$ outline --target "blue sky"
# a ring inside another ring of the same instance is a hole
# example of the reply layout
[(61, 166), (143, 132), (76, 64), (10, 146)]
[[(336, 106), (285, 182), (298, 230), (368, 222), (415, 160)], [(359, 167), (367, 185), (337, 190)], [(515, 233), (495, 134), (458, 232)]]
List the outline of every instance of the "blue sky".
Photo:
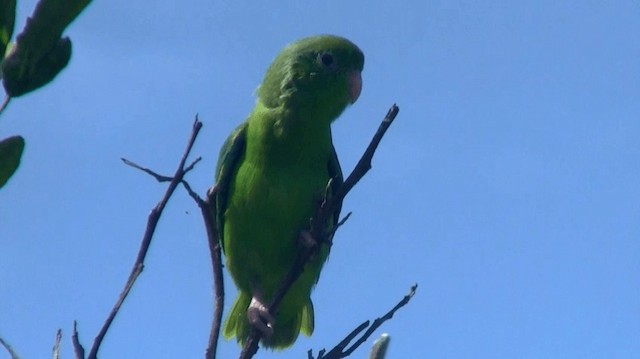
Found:
[[(415, 298), (378, 332), (392, 335), (389, 358), (627, 358), (640, 356), (640, 45), (640, 5), (634, 1), (530, 2), (347, 2), (332, 0), (314, 4), (290, 0), (260, 4), (244, 1), (139, 2), (95, 1), (65, 33), (73, 39), (74, 53), (68, 68), (48, 87), (13, 101), (0, 120), (0, 138), (19, 133), (28, 141), (20, 171), (0, 193), (0, 335), (25, 358), (49, 358), (57, 328), (63, 328), (63, 357), (73, 357), (70, 339), (72, 321), (78, 319), (81, 341), (88, 348), (121, 290), (135, 257), (148, 213), (166, 189), (146, 175), (121, 164), (122, 156), (167, 174), (173, 173), (186, 142), (196, 112), (205, 124), (193, 152), (204, 159), (187, 179), (201, 194), (212, 184), (217, 152), (227, 134), (249, 113), (255, 100), (252, 95), (270, 61), (285, 44), (305, 36), (322, 33), (340, 34), (357, 43), (366, 54), (363, 95), (334, 125), (334, 141), (345, 172), (352, 169), (391, 103), (399, 103), (400, 115), (381, 144), (370, 172), (348, 197), (343, 210), (355, 212), (341, 231), (313, 296), (316, 312), (316, 333), (310, 338), (301, 337), (293, 348), (283, 353), (259, 352), (259, 358), (302, 358), (308, 349), (330, 348), (361, 322), (386, 312), (416, 283), (420, 284)], [(143, 273), (101, 347), (101, 358), (197, 358), (203, 355), (212, 313), (210, 266), (204, 232), (196, 206), (184, 191), (177, 191), (162, 218)], [(22, 27), (35, 2), (19, 1), (18, 27)], [(240, 350), (233, 341), (221, 344), (220, 358), (234, 358)], [(227, 279), (228, 304), (236, 290)]]

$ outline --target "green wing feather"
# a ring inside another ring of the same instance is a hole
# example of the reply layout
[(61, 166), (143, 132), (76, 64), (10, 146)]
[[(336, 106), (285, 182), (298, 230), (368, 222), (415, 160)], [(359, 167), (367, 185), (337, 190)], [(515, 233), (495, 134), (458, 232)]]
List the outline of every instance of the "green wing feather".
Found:
[(230, 183), (244, 155), (246, 144), (246, 138), (247, 122), (244, 122), (236, 128), (226, 140), (222, 147), (220, 152), (216, 169), (216, 182), (218, 187), (216, 197), (216, 222), (218, 231), (221, 238), (219, 238), (221, 245), (224, 251), (224, 242), (222, 236), (224, 232), (224, 215), (227, 205)]

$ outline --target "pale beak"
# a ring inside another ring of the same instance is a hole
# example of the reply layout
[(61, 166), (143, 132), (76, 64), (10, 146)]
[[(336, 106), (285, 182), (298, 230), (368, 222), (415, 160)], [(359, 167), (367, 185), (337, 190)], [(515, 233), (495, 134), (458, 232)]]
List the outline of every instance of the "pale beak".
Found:
[(355, 103), (359, 97), (362, 89), (362, 79), (360, 71), (354, 70), (348, 74), (348, 85), (349, 99), (351, 104)]

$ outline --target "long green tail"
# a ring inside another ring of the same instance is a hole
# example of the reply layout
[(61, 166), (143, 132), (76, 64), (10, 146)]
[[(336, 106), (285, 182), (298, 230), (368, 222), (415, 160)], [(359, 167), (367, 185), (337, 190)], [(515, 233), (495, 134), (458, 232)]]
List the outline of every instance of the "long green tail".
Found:
[[(274, 329), (274, 334), (268, 338), (263, 338), (261, 342), (264, 347), (280, 350), (284, 349), (292, 345), (297, 338), (300, 332), (308, 336), (312, 335), (314, 328), (314, 322), (313, 305), (310, 298), (305, 305), (300, 309), (292, 313), (292, 308), (288, 308), (285, 301), (282, 307), (277, 314)], [(224, 325), (223, 331), (223, 335), (227, 340), (235, 337), (238, 342), (243, 346), (251, 333), (252, 327), (248, 321), (246, 313), (251, 301), (251, 296), (244, 292), (240, 292), (233, 305)]]

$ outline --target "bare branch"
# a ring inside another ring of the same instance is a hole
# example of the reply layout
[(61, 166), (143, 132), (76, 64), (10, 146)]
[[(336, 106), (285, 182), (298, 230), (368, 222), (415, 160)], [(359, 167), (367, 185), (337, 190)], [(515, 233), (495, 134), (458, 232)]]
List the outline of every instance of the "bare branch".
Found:
[(216, 185), (208, 190), (206, 199), (202, 200), (197, 193), (194, 192), (186, 181), (181, 182), (191, 197), (195, 200), (201, 210), (207, 234), (213, 273), (214, 285), (215, 309), (210, 331), (208, 344), (205, 353), (205, 359), (215, 359), (217, 351), (217, 345), (219, 337), (224, 306), (224, 288), (222, 268), (223, 268), (222, 261), (221, 247), (219, 239), (219, 234), (215, 219), (217, 217), (215, 202), (218, 189)]
[[(113, 308), (95, 339), (87, 358), (90, 359), (96, 359), (99, 348), (108, 330), (133, 286), (137, 278), (142, 272), (144, 268), (144, 262), (156, 228), (161, 215), (171, 196), (177, 187), (182, 181), (186, 172), (185, 164), (190, 153), (196, 138), (203, 124), (196, 118), (193, 124), (192, 131), (187, 147), (180, 161), (174, 176), (170, 178), (170, 183), (163, 197), (159, 202), (152, 210), (148, 217), (145, 233), (144, 233), (138, 254), (126, 284)], [(161, 182), (166, 181), (167, 177), (159, 175), (130, 161), (123, 159), (125, 163), (141, 170), (149, 174)]]
[(155, 178), (158, 182), (169, 182), (173, 180), (173, 177), (161, 175), (147, 168), (141, 166), (125, 158), (121, 158), (121, 162), (122, 161), (127, 165), (140, 170), (150, 175)]
[[(389, 110), (367, 148), (351, 173), (339, 188), (334, 196), (326, 196), (311, 221), (311, 235), (317, 241), (318, 245), (303, 249), (299, 253), (292, 267), (283, 280), (281, 285), (274, 295), (269, 306), (269, 313), (274, 314), (285, 295), (289, 289), (302, 273), (309, 259), (320, 250), (322, 245), (330, 245), (329, 241), (331, 230), (327, 230), (326, 225), (332, 216), (332, 214), (359, 180), (371, 169), (371, 160), (381, 140), (399, 112), (399, 108), (394, 104)], [(239, 359), (247, 359), (252, 357), (257, 351), (261, 334), (255, 327), (243, 348)]]
[(60, 359), (60, 346), (62, 335), (62, 330), (60, 329), (58, 329), (56, 335), (56, 339), (53, 348), (53, 359)]
[(208, 240), (214, 278), (215, 290), (215, 311), (209, 338), (208, 347), (206, 353), (206, 358), (215, 359), (217, 346), (221, 325), (224, 306), (224, 288), (222, 267), (223, 269), (220, 239), (215, 219), (217, 215), (215, 212), (215, 197), (217, 194), (217, 187), (213, 187), (207, 194), (204, 207), (210, 210), (208, 220), (206, 223), (208, 236)]
[(343, 351), (344, 347), (340, 348), (337, 346), (330, 351), (326, 356), (317, 358), (320, 359), (337, 359), (346, 357), (350, 355), (373, 334), (373, 332), (379, 328), (386, 321), (391, 319), (396, 312), (407, 304), (415, 294), (417, 289), (418, 285), (414, 284), (411, 288), (409, 293), (402, 298), (391, 310), (381, 317), (375, 319), (367, 331), (350, 347), (348, 349)]
[[(353, 339), (363, 331), (368, 328), (370, 324), (369, 319), (358, 326), (333, 348), (332, 351), (336, 350), (337, 352), (341, 352)], [(325, 349), (321, 349), (319, 353), (318, 359), (324, 358), (326, 351)]]
[(203, 159), (201, 158), (203, 157), (199, 156), (190, 164), (186, 167), (184, 169), (185, 174), (191, 171), (195, 166), (198, 163)]
[[(367, 148), (351, 173), (337, 191), (335, 198), (344, 199), (349, 192), (372, 167), (371, 162), (376, 150), (384, 135), (395, 119), (399, 112), (399, 108), (395, 103), (389, 110)], [(329, 213), (331, 213), (339, 201), (334, 201), (333, 208), (329, 208)]]
[[(125, 158), (121, 158), (121, 161), (127, 165), (140, 170), (150, 175), (156, 179), (159, 183), (166, 182), (170, 182), (175, 178), (173, 177), (161, 175), (150, 169), (141, 166), (136, 163)], [(183, 169), (184, 175), (190, 171), (194, 168), (196, 164), (202, 160), (202, 157), (198, 157), (189, 165)]]
[(328, 233), (328, 238), (332, 238), (337, 230), (348, 221), (351, 216), (353, 212), (348, 212), (337, 224), (333, 226), (333, 227)]
[[(388, 312), (384, 315), (374, 320), (370, 327), (369, 325), (369, 321), (364, 322), (351, 332), (345, 338), (326, 354), (324, 349), (320, 351), (317, 359), (339, 359), (344, 358), (350, 355), (371, 336), (373, 332), (379, 328), (384, 322), (392, 318), (396, 311), (405, 306), (411, 299), (414, 296), (417, 289), (417, 284), (414, 284), (411, 288), (409, 293)], [(348, 344), (367, 327), (369, 327), (356, 342), (347, 349)], [(308, 355), (310, 359), (314, 359), (310, 351)], [(384, 349), (386, 351), (386, 344)]]
[(7, 108), (10, 102), (11, 98), (9, 95), (6, 95), (1, 104), (0, 105), (0, 115)]
[(74, 320), (73, 324), (72, 341), (76, 358), (77, 359), (84, 359), (85, 357), (85, 352), (84, 348), (80, 343), (78, 335), (77, 326), (77, 321)]
[(19, 355), (14, 351), (10, 345), (1, 338), (0, 339), (0, 344), (7, 350), (11, 357), (11, 359), (20, 359)]

